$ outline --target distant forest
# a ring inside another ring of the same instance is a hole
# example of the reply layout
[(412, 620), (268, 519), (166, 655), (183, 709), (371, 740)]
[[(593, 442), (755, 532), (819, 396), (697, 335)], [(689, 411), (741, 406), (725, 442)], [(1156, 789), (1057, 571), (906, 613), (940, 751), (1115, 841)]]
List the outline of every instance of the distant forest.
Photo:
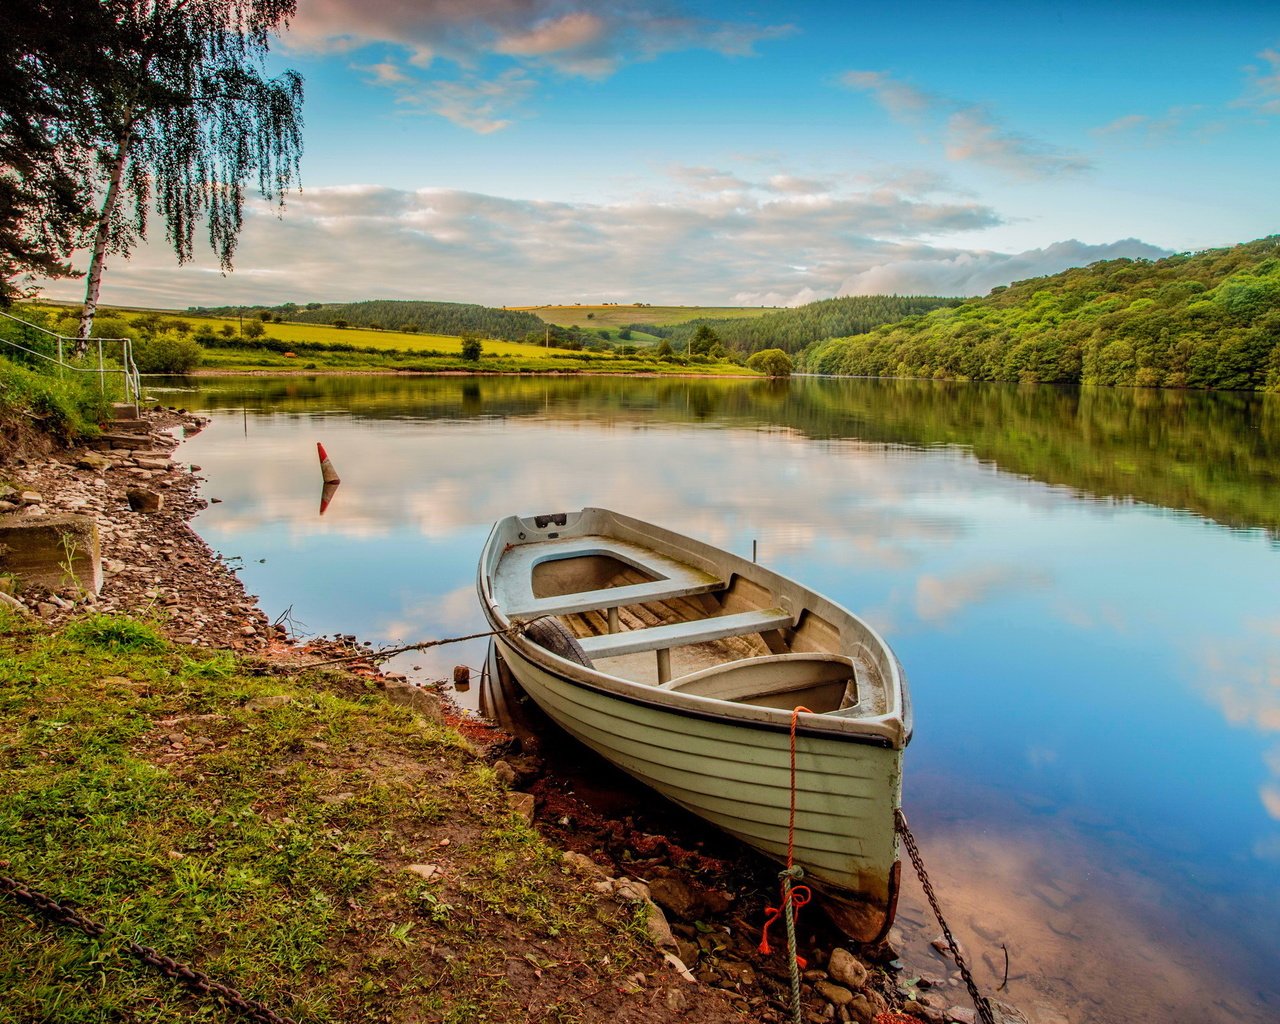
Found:
[(815, 341), (865, 332), (881, 325), (960, 303), (962, 299), (916, 296), (872, 295), (835, 298), (813, 302), (796, 308), (767, 313), (758, 317), (726, 319), (698, 319), (671, 326), (635, 324), (631, 328), (667, 338), (676, 349), (684, 349), (702, 325), (710, 328), (724, 347), (748, 354), (765, 349), (778, 348), (790, 353), (797, 353)]
[(1176, 255), (1156, 261), (1117, 259), (995, 289), (989, 295), (849, 337), (817, 342), (800, 355), (800, 369), (823, 374), (1066, 384), (1280, 391), (1280, 235), (1228, 248)]
[(531, 313), (503, 310), (474, 304), (405, 300), (368, 300), (354, 303), (286, 303), (276, 306), (224, 307), (191, 307), (189, 313), (217, 316), (256, 316), (267, 312), (285, 321), (457, 336), (471, 332), (490, 338), (511, 341), (523, 340), (527, 335), (536, 334), (541, 340), (546, 324)]

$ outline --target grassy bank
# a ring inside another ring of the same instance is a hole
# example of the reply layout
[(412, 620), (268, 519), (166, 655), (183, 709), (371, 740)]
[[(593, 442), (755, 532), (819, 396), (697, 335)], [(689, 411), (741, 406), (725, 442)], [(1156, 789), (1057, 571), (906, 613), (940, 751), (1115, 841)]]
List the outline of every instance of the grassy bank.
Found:
[(189, 996), (117, 951), (123, 935), (190, 963), (299, 1021), (474, 1021), (603, 1019), (617, 1010), (624, 976), (653, 960), (626, 912), (605, 914), (591, 891), (563, 870), (559, 856), (511, 811), (491, 772), (452, 731), (386, 702), (372, 681), (321, 670), (293, 678), (247, 675), (230, 655), (172, 646), (145, 622), (102, 616), (79, 620), (56, 634), (25, 626), (0, 608), (0, 856), (6, 874), (76, 905), (111, 929), (101, 941), (31, 923), (26, 913), (0, 897), (0, 1020), (222, 1020), (225, 1011)]
[(101, 391), (96, 375), (86, 374), (62, 378), (13, 362), (0, 351), (0, 439), (6, 452), (22, 449), (28, 440), (39, 438), (67, 441), (98, 432), (97, 424), (109, 416), (112, 394)]

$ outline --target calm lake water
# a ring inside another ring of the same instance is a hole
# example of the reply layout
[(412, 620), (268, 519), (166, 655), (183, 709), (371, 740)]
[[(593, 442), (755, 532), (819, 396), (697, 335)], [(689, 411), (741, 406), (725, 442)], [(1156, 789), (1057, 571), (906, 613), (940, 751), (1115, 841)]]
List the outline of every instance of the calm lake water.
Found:
[[(760, 560), (865, 615), (891, 642), (909, 673), (918, 724), (906, 760), (905, 805), (949, 914), (986, 987), (999, 985), (1009, 949), (1008, 997), (1038, 1021), (1280, 1021), (1280, 511), (1280, 400), (1260, 397), (866, 381), (563, 380), (540, 378), (241, 378), (201, 380), (196, 390), (160, 389), (162, 401), (208, 412), (214, 425), (182, 446), (182, 457), (201, 466), (213, 504), (194, 525), (219, 552), (242, 559), (241, 576), (272, 618), (288, 609), (309, 633), (347, 632), (390, 645), (483, 630), (473, 586), (476, 559), (491, 522), (505, 515), (609, 506), (747, 554), (758, 541)], [(941, 973), (921, 894), (907, 890), (898, 927), (910, 969)], [(436, 679), (458, 663), (481, 664), (483, 642), (408, 657), (396, 667)], [(343, 479), (322, 518), (315, 442), (323, 441)]]

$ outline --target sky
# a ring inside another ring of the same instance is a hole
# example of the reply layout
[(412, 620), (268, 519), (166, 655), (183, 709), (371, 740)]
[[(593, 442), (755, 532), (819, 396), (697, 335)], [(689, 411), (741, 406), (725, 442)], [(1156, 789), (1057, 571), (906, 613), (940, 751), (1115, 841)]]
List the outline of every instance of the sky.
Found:
[[(486, 0), (299, 0), (298, 15), (270, 52), (269, 70), (297, 69), (306, 81), (302, 190), (288, 195), (284, 210), (256, 198), (248, 207), (233, 272), (223, 275), (206, 247), (180, 268), (155, 222), (148, 245), (107, 264), (102, 301), (163, 307), (397, 298), (518, 305), (618, 302), (705, 305), (792, 305), (837, 295), (883, 293), (982, 295), (995, 286), (1117, 256), (1144, 258), (1233, 244), (1280, 231), (1280, 5), (1265, 0), (1060, 2), (775, 3)], [(49, 296), (80, 300), (83, 281), (48, 285)]]

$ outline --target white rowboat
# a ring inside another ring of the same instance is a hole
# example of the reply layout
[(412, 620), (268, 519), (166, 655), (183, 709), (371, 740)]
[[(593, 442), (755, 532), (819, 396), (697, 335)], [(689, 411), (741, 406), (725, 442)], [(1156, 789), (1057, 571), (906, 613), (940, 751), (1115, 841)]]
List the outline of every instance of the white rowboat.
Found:
[(853, 939), (876, 943), (887, 933), (896, 905), (899, 869), (895, 813), (901, 804), (901, 759), (912, 730), (909, 701), (903, 669), (883, 639), (858, 616), (791, 580), (719, 548), (604, 509), (586, 508), (579, 512), (503, 519), (494, 526), (480, 559), (477, 584), (485, 615), (494, 631), (529, 624), (495, 637), (495, 649), (521, 687), (552, 720), (592, 749), (659, 793), (781, 863), (787, 859), (791, 791), (790, 750), (793, 708), (812, 709), (796, 715), (796, 752), (794, 861), (804, 869), (806, 882), (827, 896), (826, 908)]

